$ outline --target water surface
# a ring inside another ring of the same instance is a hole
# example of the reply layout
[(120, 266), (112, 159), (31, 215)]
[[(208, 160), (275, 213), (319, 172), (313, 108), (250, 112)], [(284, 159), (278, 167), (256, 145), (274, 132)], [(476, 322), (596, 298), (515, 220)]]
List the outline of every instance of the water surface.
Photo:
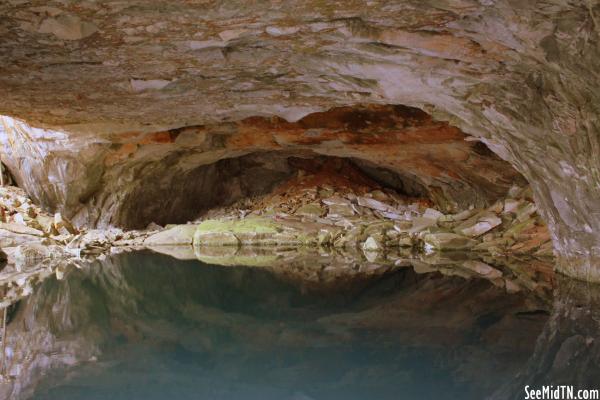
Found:
[(505, 288), (484, 279), (469, 279), (432, 272), (417, 274), (412, 267), (394, 268), (385, 273), (321, 285), (296, 280), (265, 268), (217, 266), (145, 252), (120, 255), (83, 269), (72, 269), (60, 280), (51, 277), (43, 282), (12, 311), (8, 332), (7, 359), (8, 380), (3, 384), (4, 393), (13, 398), (56, 399), (444, 399), (522, 398), (522, 383), (534, 385), (548, 379), (565, 379), (571, 384), (586, 384), (598, 370), (595, 316), (583, 313), (576, 319), (564, 317), (596, 300), (592, 295), (575, 301), (575, 305), (525, 290), (509, 294)]

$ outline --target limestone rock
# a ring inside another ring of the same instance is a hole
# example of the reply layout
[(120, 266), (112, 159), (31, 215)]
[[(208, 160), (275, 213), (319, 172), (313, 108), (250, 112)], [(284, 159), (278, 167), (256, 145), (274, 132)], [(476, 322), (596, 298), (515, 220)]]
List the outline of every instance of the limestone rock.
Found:
[(502, 220), (492, 213), (486, 213), (483, 215), (479, 215), (473, 218), (457, 227), (456, 231), (466, 236), (474, 237), (479, 236), (489, 231), (502, 223)]
[(398, 239), (398, 246), (407, 248), (412, 247), (413, 247), (415, 243), (411, 235), (407, 234), (407, 233), (400, 234), (400, 235)]
[(402, 218), (403, 217), (399, 214), (394, 212), (380, 212), (383, 217), (389, 219), (394, 220), (398, 220)]
[(79, 40), (89, 36), (96, 32), (98, 30), (97, 26), (92, 23), (86, 21), (82, 21), (78, 16), (62, 14), (55, 17), (49, 17), (42, 22), (38, 30), (39, 33), (48, 33), (54, 35), (60, 39), (67, 40)]
[(21, 244), (35, 242), (40, 242), (42, 238), (36, 235), (23, 234), (15, 233), (11, 231), (0, 228), (0, 247), (4, 248), (17, 246)]
[(41, 231), (22, 224), (12, 223), (0, 223), (0, 229), (4, 230), (18, 234), (26, 235), (39, 236), (44, 236), (44, 232)]
[(209, 232), (197, 229), (194, 235), (193, 242), (194, 246), (233, 246), (237, 247), (241, 244), (240, 240), (231, 232)]
[(351, 205), (350, 204), (346, 205), (342, 204), (332, 204), (334, 205), (329, 205), (328, 210), (329, 211), (327, 215), (330, 218), (339, 218), (350, 217), (354, 215), (355, 215), (355, 213)]
[(437, 210), (431, 208), (427, 208), (424, 213), (423, 216), (424, 217), (433, 219), (437, 221), (440, 218), (444, 216), (445, 215), (441, 212)]
[(300, 232), (284, 232), (283, 226), (269, 218), (252, 216), (243, 219), (235, 220), (206, 220), (199, 224), (194, 236), (194, 243), (196, 246), (201, 245), (225, 245), (229, 246), (241, 244), (254, 246), (259, 245), (270, 246), (280, 244), (301, 244)]
[(70, 221), (63, 217), (61, 213), (55, 213), (54, 218), (54, 228), (61, 234), (74, 234), (78, 233), (77, 231), (73, 226)]
[(350, 207), (352, 203), (347, 199), (340, 197), (327, 197), (322, 200), (323, 204), (327, 205), (328, 206), (345, 206)]
[(145, 229), (148, 231), (155, 231), (163, 229), (163, 227), (153, 222), (152, 222), (148, 224)]
[(46, 260), (63, 257), (64, 253), (63, 249), (59, 246), (51, 246), (39, 244), (24, 244), (16, 247), (12, 255), (15, 266), (18, 271), (24, 270)]
[(390, 196), (387, 195), (387, 194), (380, 190), (373, 190), (375, 191), (371, 191), (369, 194), (372, 198), (378, 201), (386, 203), (390, 201)]
[(318, 245), (323, 247), (331, 245), (333, 240), (333, 236), (331, 232), (328, 230), (322, 229), (321, 231), (320, 229), (317, 239)]
[(44, 233), (48, 235), (57, 235), (59, 234), (54, 225), (54, 218), (51, 217), (47, 215), (41, 214), (36, 215), (36, 220), (39, 226)]
[(177, 225), (171, 228), (161, 231), (150, 236), (144, 240), (144, 244), (149, 246), (166, 245), (191, 245), (198, 225), (190, 224), (184, 225)]
[(430, 246), (432, 249), (441, 250), (463, 250), (468, 249), (473, 247), (477, 242), (471, 239), (464, 236), (459, 235), (452, 233), (446, 233), (442, 232), (440, 233), (433, 233), (425, 234), (422, 239), (426, 246)]
[(423, 232), (429, 228), (437, 226), (437, 219), (426, 217), (415, 217), (412, 221), (412, 225), (407, 231), (412, 233)]
[(380, 201), (376, 200), (372, 198), (364, 197), (358, 197), (357, 200), (358, 205), (369, 208), (374, 210), (383, 211), (395, 211), (395, 209), (389, 205)]
[(504, 203), (503, 212), (506, 213), (514, 212), (519, 206), (521, 202), (521, 201), (513, 199), (507, 198)]
[(481, 261), (473, 260), (467, 260), (462, 263), (462, 266), (477, 273), (479, 275), (484, 277), (488, 279), (494, 279), (502, 277), (502, 272), (495, 268)]
[(298, 215), (305, 216), (311, 218), (316, 218), (322, 216), (324, 213), (324, 209), (318, 204), (314, 203), (310, 203), (302, 206), (296, 210), (296, 214)]
[(517, 220), (522, 221), (524, 221), (530, 218), (531, 216), (537, 209), (534, 203), (528, 202), (526, 202), (522, 204), (515, 210)]
[(363, 250), (368, 251), (377, 251), (382, 250), (383, 247), (380, 242), (377, 241), (373, 236), (369, 236), (362, 246)]

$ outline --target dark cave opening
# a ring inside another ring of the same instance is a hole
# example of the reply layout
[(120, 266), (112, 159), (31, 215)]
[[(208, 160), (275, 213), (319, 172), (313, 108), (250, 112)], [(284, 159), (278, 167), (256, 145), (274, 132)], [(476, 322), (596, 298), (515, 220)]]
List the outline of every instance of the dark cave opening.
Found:
[(152, 222), (161, 225), (183, 223), (196, 219), (212, 209), (228, 206), (235, 203), (243, 208), (245, 200), (251, 202), (269, 193), (288, 180), (306, 175), (319, 175), (317, 181), (308, 184), (347, 187), (352, 185), (354, 190), (365, 191), (377, 189), (391, 191), (403, 196), (427, 198), (427, 189), (414, 177), (397, 173), (389, 169), (375, 166), (371, 163), (357, 159), (318, 155), (310, 152), (257, 152), (238, 157), (223, 159), (211, 164), (198, 166), (184, 173), (170, 173), (160, 177), (146, 177), (123, 201), (116, 218), (116, 223), (121, 226), (138, 229), (143, 228)]

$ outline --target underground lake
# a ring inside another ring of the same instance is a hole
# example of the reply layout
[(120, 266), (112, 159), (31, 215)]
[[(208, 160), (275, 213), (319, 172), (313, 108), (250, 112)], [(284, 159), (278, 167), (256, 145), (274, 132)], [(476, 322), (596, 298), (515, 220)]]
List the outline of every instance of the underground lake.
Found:
[[(543, 270), (509, 292), (483, 276), (464, 277), (443, 268), (444, 264), (469, 258), (468, 254), (447, 255), (448, 260), (416, 260), (405, 265), (374, 264), (363, 258), (346, 259), (345, 267), (356, 272), (345, 279), (327, 278), (327, 272), (314, 266), (335, 263), (328, 254), (287, 255), (287, 263), (299, 269), (293, 276), (276, 268), (250, 266), (212, 265), (196, 260), (181, 260), (146, 250), (119, 254), (80, 268), (69, 267), (30, 285), (31, 289), (15, 297), (15, 301), (9, 308), (2, 391), (9, 398), (38, 399), (390, 399), (438, 398), (443, 399), (522, 398), (525, 385), (575, 383), (590, 388), (598, 379), (598, 313), (587, 311), (598, 305), (600, 289), (587, 284), (545, 276)], [(310, 272), (322, 274), (320, 279), (298, 279)]]

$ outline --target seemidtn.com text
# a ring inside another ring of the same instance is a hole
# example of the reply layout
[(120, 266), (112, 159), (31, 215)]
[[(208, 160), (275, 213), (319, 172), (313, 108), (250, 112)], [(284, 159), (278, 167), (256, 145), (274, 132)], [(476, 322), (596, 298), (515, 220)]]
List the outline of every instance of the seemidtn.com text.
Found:
[(524, 387), (525, 395), (525, 399), (528, 400), (600, 400), (600, 389), (576, 389), (572, 386), (566, 385), (559, 385), (555, 386), (551, 385), (547, 386), (543, 386), (540, 388), (532, 388), (528, 385)]

